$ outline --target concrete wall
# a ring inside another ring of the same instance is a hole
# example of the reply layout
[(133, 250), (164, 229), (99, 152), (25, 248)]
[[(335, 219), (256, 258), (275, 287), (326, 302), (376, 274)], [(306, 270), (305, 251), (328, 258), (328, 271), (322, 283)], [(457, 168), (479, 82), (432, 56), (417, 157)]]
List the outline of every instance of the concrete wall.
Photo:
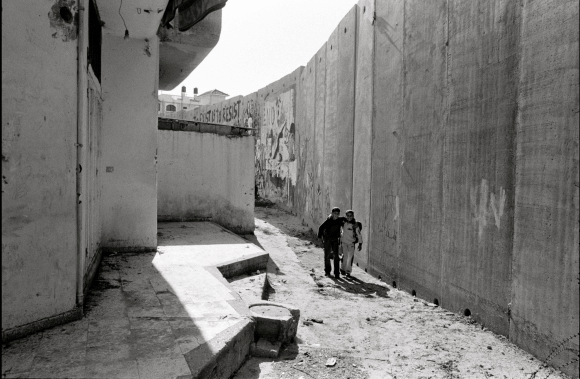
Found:
[(551, 2), (525, 1), (521, 14), (522, 21), (516, 128), (513, 257), (512, 270), (510, 339), (540, 357), (546, 357), (546, 349), (570, 338), (569, 342), (563, 344), (562, 351), (552, 353), (550, 363), (558, 367), (569, 364), (562, 369), (569, 374), (578, 377), (578, 355), (579, 296), (578, 292), (579, 242), (578, 222), (579, 218), (579, 128), (579, 78), (578, 25), (579, 3), (573, 1)]
[(209, 133), (182, 131), (158, 130), (158, 200), (157, 204), (158, 220), (163, 221), (188, 220), (210, 218), (215, 222), (237, 233), (254, 233), (254, 164), (253, 147), (254, 141), (252, 136), (240, 136), (234, 137)]
[[(354, 209), (356, 218), (363, 222), (364, 249), (354, 260), (361, 266), (390, 283), (461, 314), (467, 311), (479, 322), (503, 335), (552, 365), (577, 376), (579, 294), (578, 289), (578, 107), (578, 6), (577, 2), (541, 0), (469, 2), (451, 0), (421, 1), (360, 0), (304, 68), (298, 69), (295, 97), (296, 184), (291, 204), (274, 191), (263, 193), (279, 204), (288, 207), (315, 230), (332, 206)], [(257, 101), (264, 119), (266, 100), (262, 96), (286, 81), (282, 79), (258, 91)], [(260, 163), (263, 146), (268, 146), (268, 133), (262, 133), (256, 143)], [(256, 178), (259, 187), (269, 168), (257, 163)]]
[[(155, 250), (157, 243), (157, 190), (156, 186), (157, 110), (157, 86), (159, 46), (157, 37), (153, 37), (148, 40), (134, 39), (125, 40), (121, 37), (103, 34), (102, 49), (108, 53), (102, 56), (103, 117), (102, 156), (99, 170), (102, 174), (102, 199), (100, 212), (102, 221), (102, 248), (120, 251), (127, 250)], [(151, 56), (144, 53), (147, 46)]]
[(76, 272), (76, 180), (77, 54), (77, 37), (75, 27), (60, 21), (49, 4), (29, 2), (26, 7), (16, 2), (3, 5), (2, 20), (2, 331), (68, 311), (75, 307)]

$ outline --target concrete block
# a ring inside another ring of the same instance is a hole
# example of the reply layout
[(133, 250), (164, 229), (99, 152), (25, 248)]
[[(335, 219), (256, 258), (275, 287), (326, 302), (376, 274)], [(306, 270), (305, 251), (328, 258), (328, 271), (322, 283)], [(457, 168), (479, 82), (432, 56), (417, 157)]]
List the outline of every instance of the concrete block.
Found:
[(448, 55), (452, 57), (447, 64), (449, 114), (445, 132), (443, 168), (443, 205), (442, 262), (443, 295), (446, 308), (460, 312), (469, 309), (473, 317), (497, 333), (507, 335), (509, 326), (507, 306), (510, 302), (513, 232), (514, 166), (515, 162), (513, 153), (515, 130), (514, 116), (517, 111), (517, 81), (510, 79), (518, 76), (516, 54), (508, 53), (517, 51), (520, 32), (519, 13), (521, 9), (520, 4), (492, 1), (485, 3), (450, 3), (449, 10)]
[(237, 259), (230, 261), (224, 263), (217, 267), (220, 272), (222, 273), (223, 277), (228, 278), (245, 274), (258, 270), (265, 270), (266, 268), (269, 257), (269, 253), (263, 252), (261, 253), (257, 253)]
[(403, 161), (402, 156), (402, 120), (403, 98), (402, 94), (403, 68), (402, 46), (403, 42), (404, 4), (400, 2), (377, 1), (375, 5), (376, 18), (374, 28), (375, 47), (373, 81), (373, 137), (371, 171), (371, 205), (370, 222), (368, 226), (370, 237), (369, 269), (388, 278), (389, 282), (398, 280), (398, 259), (400, 248), (400, 230), (399, 205), (400, 179)]
[(356, 49), (356, 37), (357, 7), (354, 5), (339, 24), (337, 33), (338, 41), (337, 80), (338, 85), (336, 126), (337, 130), (337, 169), (332, 185), (337, 188), (336, 197), (332, 206), (339, 206), (343, 212), (352, 207), (353, 157), (354, 135), (355, 81)]
[(268, 339), (260, 338), (257, 343), (252, 343), (250, 347), (250, 354), (255, 357), (272, 358), (277, 358), (280, 352), (282, 344), (280, 341), (270, 342)]
[(549, 364), (559, 367), (576, 359), (575, 363), (564, 366), (560, 370), (573, 377), (579, 377), (578, 363), (580, 299), (578, 283), (579, 242), (579, 160), (579, 59), (578, 51), (579, 41), (579, 2), (566, 0), (555, 2), (551, 1), (525, 2), (521, 11), (520, 66), (518, 101), (519, 107), (516, 136), (515, 198), (512, 281), (512, 303), (509, 335), (511, 341), (543, 359), (565, 340), (575, 335), (561, 351), (551, 356)]
[(256, 326), (255, 333), (256, 339), (263, 338), (272, 341), (279, 341), (284, 344), (292, 343), (296, 335), (300, 316), (300, 311), (299, 309), (287, 304), (264, 301), (251, 304), (249, 308), (256, 320)]
[(418, 295), (432, 302), (436, 299), (441, 300), (442, 289), (440, 236), (442, 232), (443, 204), (443, 149), (445, 130), (447, 76), (446, 78), (447, 2), (442, 0), (425, 3), (408, 3), (405, 10), (404, 59), (417, 63), (405, 65), (407, 72), (403, 86), (403, 121), (404, 129), (400, 136), (404, 139), (401, 182), (402, 189), (399, 193), (400, 241), (401, 246), (400, 261), (406, 262), (400, 266), (398, 286), (411, 292), (415, 290)]
[(360, 263), (365, 268), (368, 263), (368, 248), (370, 217), (371, 167), (372, 143), (373, 80), (374, 38), (373, 16), (374, 12), (374, 0), (360, 0), (357, 5), (356, 66), (354, 131), (352, 208), (355, 212), (355, 218), (363, 224), (362, 235), (364, 243), (362, 251), (355, 254), (355, 262)]
[(328, 215), (331, 209), (337, 202), (337, 193), (340, 189), (336, 185), (336, 176), (339, 169), (337, 160), (338, 156), (338, 136), (337, 132), (338, 102), (337, 98), (339, 85), (338, 76), (338, 38), (339, 28), (337, 27), (332, 33), (327, 42), (326, 47), (326, 92), (325, 105), (324, 146), (323, 179), (324, 185), (322, 191), (322, 205), (323, 215)]

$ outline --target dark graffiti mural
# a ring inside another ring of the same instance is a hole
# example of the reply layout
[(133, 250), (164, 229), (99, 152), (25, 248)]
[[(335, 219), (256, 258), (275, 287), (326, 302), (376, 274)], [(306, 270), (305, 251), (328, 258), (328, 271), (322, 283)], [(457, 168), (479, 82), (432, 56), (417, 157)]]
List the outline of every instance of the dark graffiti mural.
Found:
[[(294, 121), (294, 90), (291, 89), (263, 103), (263, 119), (259, 129), (259, 137), (256, 141), (256, 183), (259, 196), (290, 206), (293, 206), (292, 194), (296, 185), (297, 166), (295, 148), (296, 127)], [(247, 120), (248, 124), (255, 122), (249, 113)]]

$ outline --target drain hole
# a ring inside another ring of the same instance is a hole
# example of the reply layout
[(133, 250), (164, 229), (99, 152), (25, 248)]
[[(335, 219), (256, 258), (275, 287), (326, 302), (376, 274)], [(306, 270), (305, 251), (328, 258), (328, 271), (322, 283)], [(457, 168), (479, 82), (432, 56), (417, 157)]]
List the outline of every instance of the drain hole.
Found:
[(464, 311), (464, 316), (468, 317), (471, 316), (471, 312), (470, 310), (466, 308)]
[(435, 298), (433, 302), (435, 305), (439, 306), (439, 302), (437, 298)]
[(412, 295), (412, 296), (416, 297), (416, 291), (414, 290), (413, 289), (411, 293)]
[(392, 285), (393, 288), (397, 288), (397, 284), (395, 280), (394, 282), (393, 280)]
[(67, 23), (71, 23), (73, 16), (71, 12), (68, 7), (64, 7), (64, 6), (60, 8), (60, 12), (59, 12), (62, 19)]

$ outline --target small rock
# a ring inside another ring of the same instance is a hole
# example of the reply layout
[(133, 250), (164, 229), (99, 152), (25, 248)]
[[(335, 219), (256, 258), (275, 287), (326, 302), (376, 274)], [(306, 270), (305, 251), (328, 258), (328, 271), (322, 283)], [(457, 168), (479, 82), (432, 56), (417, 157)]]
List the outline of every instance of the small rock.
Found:
[(366, 321), (370, 321), (370, 317), (368, 317), (367, 316)]
[(336, 358), (332, 357), (333, 358), (329, 358), (326, 362), (326, 366), (328, 367), (332, 367), (336, 365)]
[(309, 321), (303, 321), (303, 325), (308, 326), (314, 325), (313, 324), (313, 323)]
[(260, 270), (258, 270), (257, 269), (256, 274), (260, 274)]
[(322, 319), (310, 318), (308, 320), (313, 322), (322, 324), (323, 322), (323, 320)]
[(489, 350), (492, 350), (492, 347), (491, 346), (487, 346), (488, 351)]

